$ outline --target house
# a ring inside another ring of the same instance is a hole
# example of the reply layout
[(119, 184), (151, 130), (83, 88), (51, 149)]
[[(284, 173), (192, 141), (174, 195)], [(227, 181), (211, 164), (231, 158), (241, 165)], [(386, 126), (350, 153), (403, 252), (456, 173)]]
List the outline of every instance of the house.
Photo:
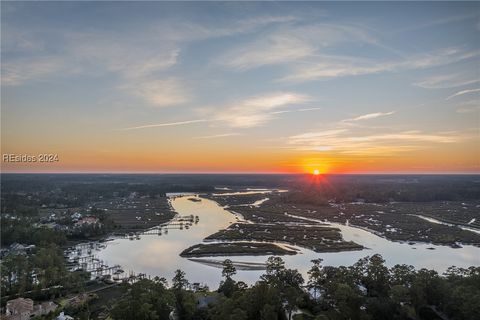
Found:
[(15, 242), (16, 243), (11, 244), (10, 246), (10, 250), (13, 251), (24, 251), (26, 247), (26, 246), (23, 245)]
[(31, 314), (33, 310), (33, 300), (26, 298), (28, 299), (20, 298), (15, 299), (7, 301), (6, 308), (6, 315), (7, 315), (6, 319), (11, 320), (25, 320), (29, 319)]
[(93, 216), (88, 216), (78, 220), (75, 224), (77, 226), (90, 225), (98, 223), (99, 219)]
[(75, 221), (77, 221), (82, 218), (82, 217), (81, 213), (77, 212), (76, 212), (72, 214), (71, 213), (71, 218)]
[(88, 294), (84, 293), (82, 294), (80, 294), (70, 299), (69, 304), (70, 305), (75, 308), (77, 308), (79, 307), (88, 301), (89, 297)]
[(25, 298), (19, 298), (7, 301), (6, 308), (6, 320), (26, 320), (31, 318), (37, 316), (45, 315), (56, 310), (58, 306), (54, 303), (50, 301), (34, 305), (33, 299)]
[(17, 253), (22, 253), (29, 252), (35, 249), (35, 245), (26, 245), (17, 243), (13, 243), (10, 247), (9, 246), (10, 252)]
[(53, 302), (49, 301), (47, 302), (43, 302), (39, 304), (35, 305), (34, 304), (32, 315), (38, 316), (41, 315), (45, 315), (56, 310), (58, 306)]
[(58, 320), (73, 320), (74, 318), (68, 315), (65, 315), (64, 312), (61, 312), (59, 316), (55, 319)]

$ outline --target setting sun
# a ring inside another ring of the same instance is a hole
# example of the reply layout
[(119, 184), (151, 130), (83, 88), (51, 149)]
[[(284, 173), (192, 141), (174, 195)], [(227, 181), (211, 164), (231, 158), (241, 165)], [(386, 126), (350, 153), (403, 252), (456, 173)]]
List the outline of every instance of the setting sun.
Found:
[(313, 175), (319, 175), (320, 174), (320, 170), (316, 169), (313, 171)]

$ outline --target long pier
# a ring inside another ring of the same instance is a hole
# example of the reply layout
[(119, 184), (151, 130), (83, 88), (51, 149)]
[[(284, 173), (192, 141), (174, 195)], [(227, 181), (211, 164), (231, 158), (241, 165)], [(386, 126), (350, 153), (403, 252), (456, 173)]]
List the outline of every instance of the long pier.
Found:
[(199, 223), (199, 216), (190, 215), (188, 216), (177, 216), (168, 222), (158, 226), (151, 228), (147, 230), (128, 234), (124, 237), (132, 239), (141, 235), (156, 235), (160, 236), (163, 234), (168, 234), (168, 230), (176, 229), (179, 230), (188, 229), (195, 224)]
[[(67, 264), (71, 270), (82, 270), (90, 273), (93, 278), (100, 279), (109, 283), (124, 282), (132, 283), (147, 277), (145, 273), (136, 273), (132, 271), (125, 272), (120, 265), (109, 266), (107, 262), (97, 258), (92, 252), (105, 248), (105, 244), (98, 242), (79, 243), (64, 253), (68, 260)], [(168, 230), (177, 229), (181, 230), (188, 229), (199, 222), (199, 217), (193, 215), (183, 216), (178, 215), (168, 222), (144, 231), (126, 234), (125, 237), (131, 239), (140, 239), (140, 235), (155, 235), (159, 236), (163, 234), (168, 234)]]

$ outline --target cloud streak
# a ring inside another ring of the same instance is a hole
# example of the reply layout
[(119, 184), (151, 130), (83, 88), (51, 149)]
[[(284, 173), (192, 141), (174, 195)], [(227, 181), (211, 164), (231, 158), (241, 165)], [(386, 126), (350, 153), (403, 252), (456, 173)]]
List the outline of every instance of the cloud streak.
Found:
[(236, 49), (228, 53), (221, 59), (223, 64), (234, 69), (241, 71), (267, 65), (273, 65), (293, 61), (307, 57), (313, 54), (315, 50), (313, 46), (299, 39), (291, 38), (287, 36), (275, 35), (266, 39), (241, 47), (240, 49)]
[(248, 128), (262, 125), (271, 120), (277, 109), (289, 106), (302, 104), (310, 101), (310, 97), (292, 92), (279, 92), (252, 97), (238, 102), (237, 102), (218, 111), (212, 116), (216, 121), (220, 121), (229, 126), (237, 128)]
[(449, 100), (456, 97), (468, 94), (480, 92), (480, 88), (476, 88), (478, 89), (473, 89), (463, 90), (456, 93), (446, 98), (445, 100)]
[(381, 112), (371, 113), (359, 116), (349, 119), (343, 120), (344, 122), (359, 121), (368, 120), (386, 116), (391, 115), (395, 113), (395, 111), (390, 111), (392, 112)]
[(356, 76), (389, 72), (395, 72), (407, 70), (413, 70), (424, 69), (451, 64), (457, 62), (480, 56), (478, 51), (468, 51), (461, 48), (452, 47), (433, 52), (413, 56), (405, 59), (386, 62), (381, 62), (355, 58), (348, 58), (340, 59), (334, 56), (322, 56), (315, 60), (298, 67), (294, 67), (290, 72), (290, 74), (277, 80), (283, 82), (300, 82), (330, 79), (351, 76)]
[(230, 21), (221, 27), (203, 22), (171, 20), (142, 25), (136, 28), (121, 32), (110, 29), (97, 29), (93, 32), (88, 28), (80, 29), (58, 30), (45, 27), (34, 31), (24, 30), (22, 25), (9, 28), (9, 34), (14, 33), (14, 35), (2, 40), (2, 44), (7, 44), (2, 50), (2, 54), (10, 50), (15, 54), (9, 54), (7, 59), (2, 59), (2, 86), (19, 86), (29, 81), (40, 80), (51, 77), (78, 75), (97, 76), (116, 76), (120, 83), (117, 88), (124, 93), (140, 98), (151, 106), (166, 107), (184, 104), (191, 100), (191, 94), (180, 78), (165, 74), (173, 67), (178, 64), (182, 47), (189, 42), (237, 35), (251, 32), (271, 24), (286, 23), (296, 19), (291, 16), (260, 15), (255, 17)]
[(477, 83), (480, 82), (477, 75), (473, 74), (471, 70), (467, 70), (462, 73), (457, 73), (431, 76), (413, 84), (416, 86), (427, 89), (442, 89), (459, 87)]
[(122, 131), (134, 130), (152, 128), (161, 127), (178, 126), (192, 124), (204, 122), (206, 122), (210, 120), (202, 119), (198, 119), (196, 120), (191, 120), (175, 122), (163, 123), (154, 124), (137, 126), (124, 128), (120, 129)]
[(140, 79), (132, 81), (127, 85), (122, 86), (122, 89), (136, 96), (140, 97), (153, 106), (158, 107), (167, 107), (184, 104), (190, 101), (189, 93), (186, 91), (185, 87), (179, 79), (173, 78), (166, 78), (168, 79), (154, 80)]
[[(231, 105), (222, 107), (221, 110), (211, 111), (204, 113), (208, 118), (165, 123), (153, 124), (130, 127), (120, 129), (121, 131), (142, 129), (160, 127), (179, 126), (204, 122), (208, 122), (235, 128), (249, 128), (262, 125), (273, 119), (274, 115), (297, 112), (306, 112), (320, 110), (323, 108), (304, 108), (288, 110), (270, 111), (275, 109), (304, 103), (310, 101), (309, 97), (304, 95), (293, 93), (274, 93), (272, 94), (266, 94), (248, 98)], [(240, 135), (240, 133), (228, 133), (224, 134), (197, 137), (194, 139), (208, 139)]]
[(309, 25), (281, 26), (270, 32), (260, 34), (256, 40), (240, 45), (230, 50), (224, 54), (218, 59), (220, 64), (239, 71), (247, 70), (263, 66), (284, 64), (298, 61), (306, 58), (318, 56), (323, 49), (331, 47), (338, 44), (347, 42), (368, 44), (378, 46), (378, 40), (361, 26), (357, 25), (325, 23), (318, 23)]
[(451, 144), (471, 137), (464, 132), (444, 132), (428, 133), (415, 130), (409, 131), (397, 131), (381, 133), (375, 132), (371, 133), (367, 132), (356, 131), (344, 128), (345, 129), (332, 129), (305, 133), (288, 137), (287, 142), (293, 149), (307, 151), (336, 152), (336, 153), (353, 155), (358, 154), (384, 155), (427, 148), (435, 144)]
[(214, 139), (227, 137), (236, 136), (242, 135), (239, 133), (223, 133), (225, 134), (220, 134), (212, 135), (202, 136), (194, 137), (194, 139)]
[(305, 108), (290, 110), (284, 110), (271, 112), (271, 114), (275, 115), (276, 114), (292, 113), (297, 112), (303, 112), (316, 111), (324, 109), (319, 107), (315, 107), (313, 108)]

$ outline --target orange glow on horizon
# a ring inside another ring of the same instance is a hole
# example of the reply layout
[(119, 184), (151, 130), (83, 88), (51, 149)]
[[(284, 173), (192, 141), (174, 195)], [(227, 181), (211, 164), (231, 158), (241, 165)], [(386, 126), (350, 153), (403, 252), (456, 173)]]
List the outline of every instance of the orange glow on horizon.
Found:
[(312, 174), (315, 176), (321, 175), (329, 173), (332, 173), (332, 167), (330, 161), (325, 159), (313, 158), (303, 158), (303, 159), (299, 161), (297, 165), (301, 172)]
[[(99, 173), (260, 173), (283, 174), (304, 174), (314, 177), (322, 177), (330, 174), (405, 173), (479, 173), (480, 168), (474, 161), (480, 154), (475, 147), (469, 148), (463, 153), (464, 149), (460, 148), (457, 153), (447, 154), (445, 150), (430, 149), (426, 151), (381, 156), (371, 155), (349, 155), (330, 153), (314, 154), (298, 153), (292, 154), (284, 150), (259, 149), (254, 152), (245, 148), (240, 148), (230, 152), (225, 152), (227, 145), (195, 145), (187, 147), (173, 144), (167, 153), (162, 149), (152, 149), (144, 150), (145, 146), (136, 144), (126, 147), (119, 151), (121, 144), (110, 145), (110, 149), (103, 149), (98, 146), (83, 146), (75, 144), (68, 145), (58, 153), (59, 161), (51, 163), (1, 162), (1, 172), (16, 172)], [(37, 154), (50, 149), (46, 147), (32, 146), (25, 148), (18, 145), (8, 145), (2, 149), (2, 153), (25, 154)], [(462, 162), (457, 163), (454, 155), (461, 155)], [(316, 169), (319, 174), (315, 174)]]

